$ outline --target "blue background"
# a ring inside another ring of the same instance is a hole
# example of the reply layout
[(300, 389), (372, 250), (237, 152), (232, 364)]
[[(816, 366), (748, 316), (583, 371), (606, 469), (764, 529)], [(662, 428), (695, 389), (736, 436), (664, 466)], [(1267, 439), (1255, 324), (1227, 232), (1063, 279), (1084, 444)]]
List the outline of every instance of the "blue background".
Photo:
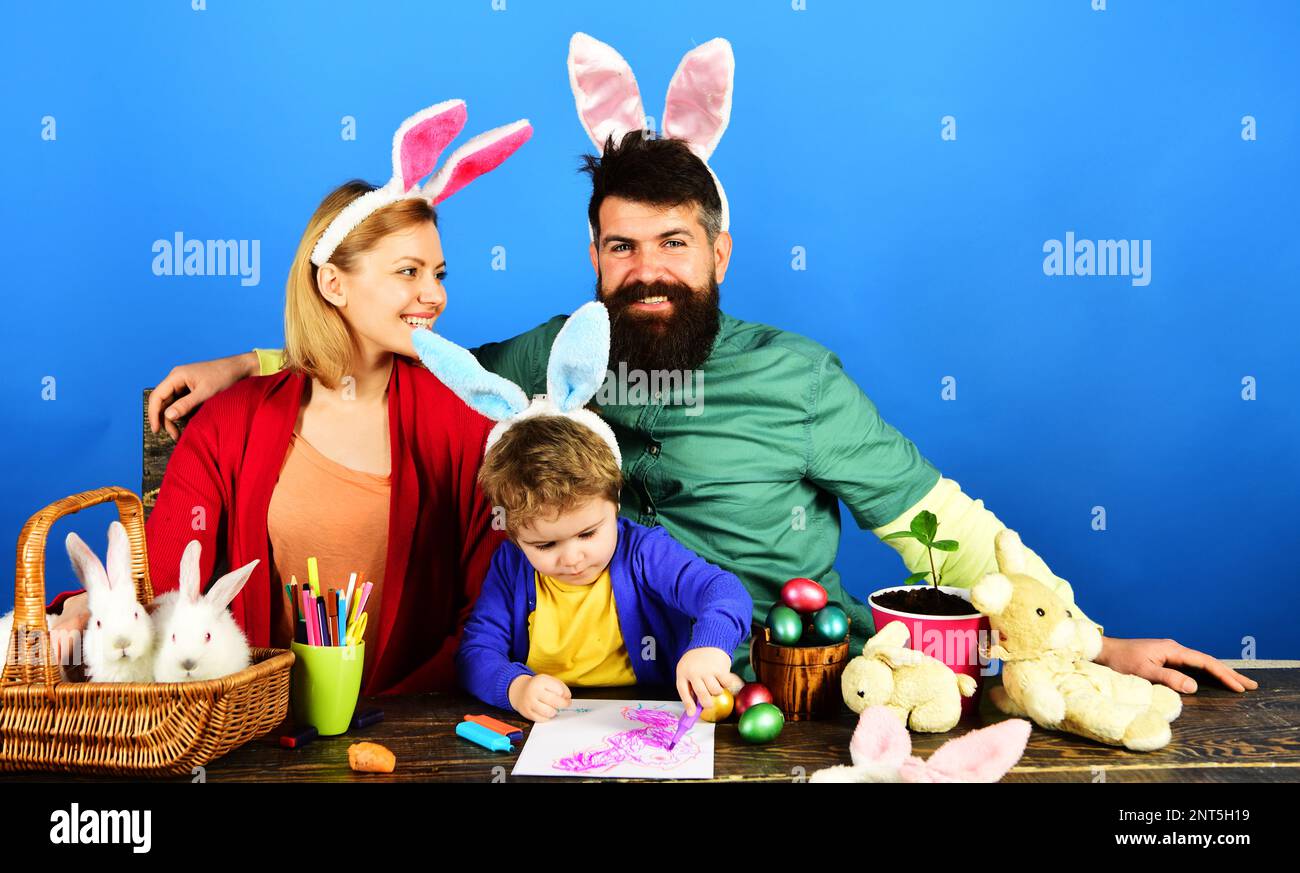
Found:
[[(178, 2), (9, 4), (0, 37), (5, 94), (0, 133), (6, 168), (3, 341), (11, 362), (0, 370), (4, 499), (0, 503), (0, 543), (13, 543), (26, 517), (61, 496), (107, 484), (140, 488), (140, 396), (174, 365), (281, 343), (284, 275), (307, 218), (328, 189), (354, 175), (385, 182), (393, 128), (414, 110), (454, 95), (469, 102), (467, 136), (526, 115), (537, 133), (516, 157), (441, 208), (451, 304), (439, 330), (468, 345), (515, 334), (590, 298), (584, 182), (574, 168), (589, 144), (576, 119), (564, 64), (570, 33), (581, 29), (617, 47), (634, 67), (649, 115), (661, 115), (664, 90), (683, 52), (717, 35), (732, 40), (738, 65), (732, 122), (712, 161), (730, 196), (736, 247), (721, 299), (729, 313), (806, 334), (834, 349), (886, 418), (1074, 585), (1081, 605), (1114, 636), (1168, 636), (1221, 657), (1240, 657), (1243, 637), (1255, 638), (1258, 658), (1300, 657), (1295, 584), (1300, 458), (1296, 316), (1300, 3), (1111, 3), (1099, 13), (1088, 2), (900, 3), (809, 1), (804, 12), (784, 1), (623, 3), (466, 0), (436, 3), (210, 2), (203, 12)], [(179, 231), (188, 239), (260, 239), (262, 283), (244, 288), (237, 277), (155, 277), (151, 245)], [(1082, 239), (1151, 239), (1152, 283), (1136, 288), (1127, 277), (1045, 277), (1042, 244), (1070, 232)], [(839, 568), (860, 597), (907, 575), (896, 555), (845, 517)], [(72, 528), (101, 550), (110, 508), (61, 522), (52, 540), (50, 593), (73, 583), (60, 540)], [(1257, 118), (1258, 141), (1242, 141), (1241, 116)], [(956, 116), (957, 141), (940, 139), (942, 116)], [(491, 270), (491, 247), (506, 247), (508, 270)], [(356, 117), (357, 140), (340, 139), (340, 118)], [(57, 378), (57, 401), (41, 400), (43, 377)], [(807, 270), (791, 270), (792, 247), (806, 247)], [(1256, 377), (1258, 400), (1242, 400), (1242, 377)], [(44, 115), (56, 117), (57, 141), (40, 138)], [(1106, 507), (1107, 530), (1092, 530), (1092, 506)], [(943, 377), (957, 379), (957, 400), (940, 399)]]

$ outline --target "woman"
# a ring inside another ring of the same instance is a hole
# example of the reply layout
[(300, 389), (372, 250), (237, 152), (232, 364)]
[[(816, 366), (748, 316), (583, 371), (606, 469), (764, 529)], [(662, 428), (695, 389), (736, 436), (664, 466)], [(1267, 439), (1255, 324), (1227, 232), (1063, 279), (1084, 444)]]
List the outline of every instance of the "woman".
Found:
[[(202, 580), (257, 559), (260, 563), (230, 609), (254, 646), (286, 647), (293, 636), (293, 614), (284, 587), (292, 576), (305, 583), (309, 555), (318, 558), (322, 586), (346, 586), (350, 572), (375, 584), (369, 600), (362, 693), (370, 696), (454, 688), (454, 651), (493, 552), (503, 536), (492, 529), (492, 512), (475, 481), (491, 422), (466, 406), (415, 360), (412, 331), (431, 328), (446, 307), (445, 266), (433, 203), (406, 193), (411, 185), (379, 188), (354, 180), (333, 191), (316, 210), (298, 247), (287, 285), (285, 320), (287, 368), (275, 375), (246, 379), (204, 403), (187, 426), (170, 460), (147, 530), (151, 578), (157, 593), (177, 588), (180, 554), (191, 539), (201, 540)], [(85, 627), (85, 593), (57, 598), (53, 609), (66, 599), (61, 627)], [(474, 164), (473, 175), (494, 167), (527, 138), (527, 132), (513, 146)], [(471, 141), (468, 153), (482, 157), (482, 142), (497, 130)], [(354, 228), (359, 202), (373, 208)], [(398, 140), (413, 122), (429, 119), (429, 109), (403, 125)]]

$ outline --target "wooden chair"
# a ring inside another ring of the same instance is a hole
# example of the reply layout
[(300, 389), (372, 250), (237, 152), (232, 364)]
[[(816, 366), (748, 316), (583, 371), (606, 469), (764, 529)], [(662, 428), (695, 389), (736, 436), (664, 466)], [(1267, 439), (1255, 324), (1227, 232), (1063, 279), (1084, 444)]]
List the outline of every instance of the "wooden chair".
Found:
[[(147, 412), (149, 399), (153, 388), (143, 390), (143, 468), (141, 493), (146, 521), (151, 512), (157, 497), (167, 463), (176, 443), (163, 428), (156, 434), (151, 432)], [(183, 430), (184, 421), (177, 426)]]

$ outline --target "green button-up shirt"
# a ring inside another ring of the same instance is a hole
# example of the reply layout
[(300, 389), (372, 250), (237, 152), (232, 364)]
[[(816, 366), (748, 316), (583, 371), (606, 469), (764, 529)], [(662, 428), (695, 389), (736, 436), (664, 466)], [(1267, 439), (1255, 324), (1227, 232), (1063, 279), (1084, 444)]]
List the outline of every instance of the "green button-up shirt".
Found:
[[(840, 538), (839, 500), (844, 502), (861, 528), (872, 529), (893, 521), (932, 489), (941, 475), (905, 437), (881, 418), (873, 403), (845, 372), (835, 354), (811, 339), (761, 324), (723, 315), (712, 353), (691, 379), (655, 387), (643, 374), (613, 373), (595, 399), (620, 443), (625, 480), (620, 513), (644, 525), (661, 524), (682, 544), (743, 580), (755, 603), (754, 620), (762, 622), (787, 579), (804, 576), (819, 581), (851, 618), (851, 651), (857, 652), (874, 630), (867, 606), (846, 593), (834, 565)], [(483, 366), (517, 383), (531, 396), (546, 392), (546, 368), (551, 345), (567, 316), (558, 316), (522, 335), (473, 350)], [(735, 654), (737, 672), (752, 680), (746, 643)]]

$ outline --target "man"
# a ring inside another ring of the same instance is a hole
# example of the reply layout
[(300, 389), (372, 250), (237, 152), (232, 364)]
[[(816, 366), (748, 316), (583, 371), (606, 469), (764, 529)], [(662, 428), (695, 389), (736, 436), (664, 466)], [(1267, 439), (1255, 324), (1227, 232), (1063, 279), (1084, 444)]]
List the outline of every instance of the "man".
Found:
[[(868, 609), (844, 590), (834, 564), (840, 534), (838, 500), (845, 502), (858, 524), (881, 537), (906, 527), (919, 511), (935, 512), (942, 536), (962, 542), (958, 552), (935, 554), (945, 583), (966, 588), (995, 568), (992, 539), (1003, 523), (936, 470), (910, 442), (881, 418), (874, 405), (845, 373), (836, 355), (807, 338), (727, 315), (719, 310), (719, 286), (724, 282), (732, 249), (732, 236), (720, 229), (721, 203), (712, 175), (702, 161), (679, 140), (647, 138), (635, 130), (585, 161), (593, 185), (588, 214), (594, 236), (588, 252), (597, 277), (597, 296), (611, 312), (611, 379), (597, 399), (620, 444), (626, 481), (621, 512), (642, 524), (663, 524), (678, 541), (743, 579), (755, 602), (755, 619), (761, 622), (788, 577), (816, 578), (849, 613), (855, 649), (873, 630)], [(1258, 685), (1217, 660), (1168, 640), (1105, 639), (1098, 662), (1189, 694), (1195, 682), (1173, 666), (1203, 668), (1236, 692)], [(175, 421), (237, 379), (280, 367), (277, 353), (251, 353), (174, 369), (153, 392), (148, 413), (154, 430), (162, 424), (176, 437)], [(474, 350), (481, 363), (533, 393), (544, 393), (549, 345), (564, 322), (562, 314), (519, 336)], [(1073, 589), (1026, 548), (1030, 572), (1073, 603)], [(930, 569), (925, 551), (912, 539), (892, 539), (910, 570)], [(750, 679), (747, 648), (741, 646), (734, 668)], [(651, 386), (662, 381), (660, 393), (637, 397), (637, 386)]]

